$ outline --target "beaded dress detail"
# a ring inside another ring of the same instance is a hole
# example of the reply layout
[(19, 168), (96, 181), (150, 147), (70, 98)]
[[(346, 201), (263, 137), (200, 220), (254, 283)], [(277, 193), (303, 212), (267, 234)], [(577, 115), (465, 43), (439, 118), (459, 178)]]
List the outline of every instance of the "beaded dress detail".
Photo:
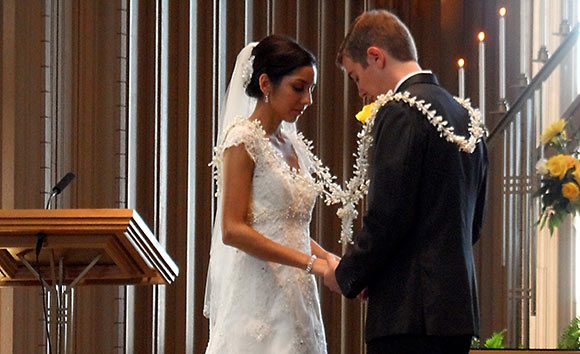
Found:
[[(213, 235), (204, 313), (210, 320), (210, 337), (206, 354), (263, 353), (290, 354), (301, 353), (310, 354), (327, 353), (325, 337), (317, 288), (314, 276), (301, 269), (264, 261), (231, 247), (223, 245), (220, 235)], [(313, 162), (309, 160), (308, 148), (295, 132), (283, 132), (294, 148), (299, 161), (300, 170), (292, 169), (271, 144), (258, 121), (239, 118), (233, 123), (216, 149), (213, 163), (218, 184), (218, 200), (223, 181), (222, 170), (223, 152), (230, 147), (243, 145), (255, 164), (252, 187), (249, 219), (253, 228), (265, 236), (283, 245), (297, 249), (307, 254), (311, 254), (309, 226), (313, 207), (318, 194), (309, 172)]]

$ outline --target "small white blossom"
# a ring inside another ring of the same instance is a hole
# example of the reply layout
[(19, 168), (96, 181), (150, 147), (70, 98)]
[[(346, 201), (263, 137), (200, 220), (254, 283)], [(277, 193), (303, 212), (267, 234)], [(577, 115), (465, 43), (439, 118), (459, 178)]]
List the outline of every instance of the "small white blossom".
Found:
[(536, 173), (541, 176), (547, 175), (549, 172), (547, 166), (547, 161), (545, 158), (541, 158), (543, 159), (538, 160), (535, 166), (536, 170)]

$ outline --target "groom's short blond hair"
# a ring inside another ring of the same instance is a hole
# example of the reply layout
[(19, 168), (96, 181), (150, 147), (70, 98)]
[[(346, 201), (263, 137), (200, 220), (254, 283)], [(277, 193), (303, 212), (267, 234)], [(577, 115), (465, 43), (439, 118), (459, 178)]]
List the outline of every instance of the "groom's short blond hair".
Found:
[(341, 67), (344, 56), (347, 56), (364, 67), (367, 68), (367, 49), (372, 46), (376, 46), (383, 49), (396, 59), (403, 62), (418, 60), (416, 47), (412, 36), (406, 25), (394, 14), (386, 10), (372, 10), (359, 15), (352, 24), (348, 32), (339, 49), (336, 62)]

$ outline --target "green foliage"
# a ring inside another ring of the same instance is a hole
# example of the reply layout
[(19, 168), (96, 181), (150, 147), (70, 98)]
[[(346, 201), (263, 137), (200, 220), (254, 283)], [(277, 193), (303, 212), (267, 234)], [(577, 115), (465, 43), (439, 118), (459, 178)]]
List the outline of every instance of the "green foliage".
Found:
[[(573, 318), (567, 327), (566, 327), (561, 335), (558, 345), (558, 349), (567, 350), (580, 350), (580, 317)], [(507, 330), (505, 329), (499, 332), (494, 332), (489, 338), (484, 341), (483, 347), (480, 338), (476, 337), (472, 337), (471, 345), (471, 349), (478, 349), (482, 348), (491, 349), (501, 349), (505, 348), (504, 339)]]
[(479, 337), (477, 337), (473, 336), (471, 342), (471, 349), (476, 349), (481, 348), (481, 343)]
[(565, 329), (560, 338), (558, 345), (558, 349), (576, 350), (580, 350), (580, 317), (578, 317), (573, 319)]
[(499, 332), (494, 332), (491, 337), (486, 340), (485, 341), (485, 348), (494, 349), (504, 348), (504, 336), (507, 330), (505, 329)]

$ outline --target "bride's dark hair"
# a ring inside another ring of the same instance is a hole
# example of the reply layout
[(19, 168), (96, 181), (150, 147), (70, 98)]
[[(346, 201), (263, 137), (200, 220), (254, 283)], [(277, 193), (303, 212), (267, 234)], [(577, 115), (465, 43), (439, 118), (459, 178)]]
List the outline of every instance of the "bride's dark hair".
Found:
[(265, 73), (268, 77), (274, 86), (278, 85), (284, 76), (288, 75), (298, 68), (305, 66), (317, 66), (316, 59), (312, 53), (290, 38), (278, 35), (271, 35), (261, 40), (252, 51), (252, 55), (254, 56), (252, 77), (245, 91), (250, 97), (259, 98), (263, 96), (262, 92), (259, 85), (259, 78), (261, 74)]

